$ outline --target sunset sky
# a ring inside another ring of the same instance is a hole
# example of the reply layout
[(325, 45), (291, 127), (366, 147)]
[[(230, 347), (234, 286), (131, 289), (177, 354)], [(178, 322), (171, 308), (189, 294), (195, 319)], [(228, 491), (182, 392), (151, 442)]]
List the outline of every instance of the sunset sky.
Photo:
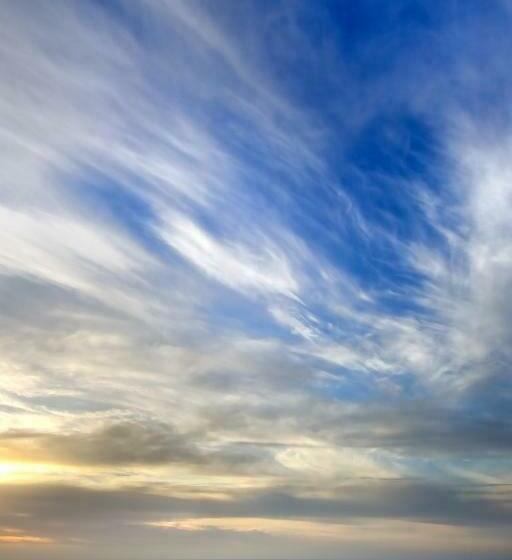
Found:
[(0, 11), (0, 559), (17, 560), (508, 560), (512, 553), (512, 2), (493, 0), (168, 0), (3, 0)]

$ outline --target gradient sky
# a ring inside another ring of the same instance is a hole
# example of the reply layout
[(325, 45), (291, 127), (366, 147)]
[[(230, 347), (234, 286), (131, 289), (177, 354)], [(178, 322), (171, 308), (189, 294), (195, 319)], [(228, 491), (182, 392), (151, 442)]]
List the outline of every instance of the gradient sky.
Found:
[(331, 559), (336, 560), (503, 560), (512, 558), (512, 145), (512, 2), (492, 0), (322, 0), (294, 1), (4, 0), (0, 6), (0, 557), (9, 560)]

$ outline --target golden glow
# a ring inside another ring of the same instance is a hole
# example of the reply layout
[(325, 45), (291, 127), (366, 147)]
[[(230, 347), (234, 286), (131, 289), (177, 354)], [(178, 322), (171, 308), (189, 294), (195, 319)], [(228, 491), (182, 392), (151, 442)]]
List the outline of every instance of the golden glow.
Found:
[(58, 471), (58, 466), (54, 465), (35, 463), (4, 462), (0, 464), (0, 483), (18, 482), (27, 481), (33, 482), (33, 481), (51, 474)]
[(51, 539), (43, 537), (39, 537), (30, 535), (0, 535), (0, 544), (50, 544), (54, 541)]
[(475, 529), (454, 526), (404, 521), (379, 521), (345, 524), (326, 521), (322, 522), (294, 519), (248, 518), (224, 517), (226, 518), (190, 518), (149, 523), (144, 524), (153, 527), (191, 532), (198, 531), (219, 530), (246, 533), (251, 532), (309, 540), (316, 539), (327, 541), (337, 541), (357, 546), (371, 544), (377, 546), (385, 546), (390, 550), (402, 551), (412, 549), (429, 551), (436, 542), (454, 551), (479, 551), (484, 552), (510, 550), (508, 538), (500, 538)]
[(300, 520), (257, 518), (192, 518), (179, 521), (167, 521), (151, 523), (148, 525), (164, 528), (172, 528), (187, 531), (202, 531), (211, 529), (232, 531), (237, 532), (258, 532), (279, 535), (302, 535), (307, 534), (312, 537), (340, 538), (343, 533), (343, 526), (338, 524), (333, 524)]

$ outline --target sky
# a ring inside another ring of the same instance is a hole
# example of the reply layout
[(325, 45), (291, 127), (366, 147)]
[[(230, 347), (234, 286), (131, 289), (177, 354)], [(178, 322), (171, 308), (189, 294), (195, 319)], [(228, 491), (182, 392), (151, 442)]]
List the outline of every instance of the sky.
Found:
[(0, 557), (10, 560), (502, 560), (512, 558), (512, 162), (512, 2), (494, 0), (227, 0), (21, 0), (0, 2)]

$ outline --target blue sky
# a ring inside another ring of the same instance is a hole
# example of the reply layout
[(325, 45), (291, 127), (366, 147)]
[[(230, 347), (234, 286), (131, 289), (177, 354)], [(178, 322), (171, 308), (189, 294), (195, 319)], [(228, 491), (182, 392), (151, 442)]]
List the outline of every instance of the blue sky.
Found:
[(0, 480), (0, 545), (12, 559), (162, 560), (167, 558), (396, 560), (501, 559), (510, 558), (511, 415), (512, 255), (511, 83), (508, 62), (512, 8), (508, 1), (169, 1), (49, 1), (4, 3), (0, 8), (2, 43), (0, 50)]

